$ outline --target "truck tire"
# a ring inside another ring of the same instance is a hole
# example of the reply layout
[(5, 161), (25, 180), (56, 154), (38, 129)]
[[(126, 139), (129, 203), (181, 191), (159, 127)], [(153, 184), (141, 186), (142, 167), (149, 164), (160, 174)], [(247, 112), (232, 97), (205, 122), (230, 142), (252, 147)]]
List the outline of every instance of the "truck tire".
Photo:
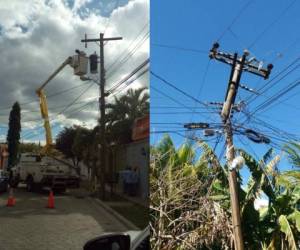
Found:
[(29, 192), (33, 192), (34, 190), (34, 181), (32, 176), (28, 176), (30, 177), (27, 177), (26, 184), (26, 190)]

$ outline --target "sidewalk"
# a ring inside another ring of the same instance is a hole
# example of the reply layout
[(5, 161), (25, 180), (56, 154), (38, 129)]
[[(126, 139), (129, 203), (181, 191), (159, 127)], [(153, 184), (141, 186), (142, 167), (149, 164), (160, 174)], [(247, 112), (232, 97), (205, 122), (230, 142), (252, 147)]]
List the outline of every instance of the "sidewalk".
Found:
[(142, 229), (148, 225), (148, 218), (149, 214), (148, 210), (148, 206), (145, 206), (145, 202), (143, 202), (141, 198), (137, 197), (132, 197), (115, 192), (112, 196), (108, 185), (106, 188), (106, 196), (107, 200), (103, 201), (97, 198), (92, 198), (93, 195), (86, 189), (82, 187), (77, 189), (72, 189), (68, 190), (68, 194), (80, 199), (81, 198), (88, 198), (94, 200), (97, 204), (101, 206), (116, 217), (121, 222), (128, 227), (134, 229), (132, 230)]
[[(146, 200), (139, 196), (131, 196), (127, 194), (124, 194), (122, 189), (117, 185), (116, 185), (113, 190), (114, 194), (115, 194), (132, 203), (137, 204), (146, 208), (150, 207), (149, 206), (149, 204), (148, 200)], [(111, 194), (111, 190), (110, 185), (106, 185), (106, 190), (109, 196)]]

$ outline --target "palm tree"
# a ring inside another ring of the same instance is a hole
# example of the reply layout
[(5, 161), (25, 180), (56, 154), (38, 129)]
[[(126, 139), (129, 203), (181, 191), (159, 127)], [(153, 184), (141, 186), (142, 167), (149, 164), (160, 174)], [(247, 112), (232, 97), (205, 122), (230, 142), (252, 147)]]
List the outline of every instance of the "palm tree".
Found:
[(149, 95), (147, 92), (148, 88), (144, 87), (145, 88), (133, 89), (129, 89), (126, 94), (118, 98), (116, 96), (113, 103), (107, 105), (108, 112), (107, 117), (107, 129), (109, 132), (111, 140), (117, 142), (131, 142), (131, 132), (133, 124), (136, 118), (139, 118), (148, 114), (149, 114)]

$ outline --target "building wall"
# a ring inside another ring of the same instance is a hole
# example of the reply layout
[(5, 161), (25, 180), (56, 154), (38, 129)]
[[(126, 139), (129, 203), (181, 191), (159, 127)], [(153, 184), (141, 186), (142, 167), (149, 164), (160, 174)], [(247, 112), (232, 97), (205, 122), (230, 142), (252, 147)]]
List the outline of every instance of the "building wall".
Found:
[[(148, 178), (149, 174), (149, 139), (144, 139), (146, 140), (142, 140), (119, 146), (115, 150), (115, 171), (117, 172), (126, 169), (127, 166), (131, 168), (137, 167), (139, 175), (139, 181), (138, 194), (141, 198), (146, 199), (148, 198), (149, 186), (149, 182)], [(119, 184), (120, 189), (122, 186), (121, 180), (119, 177)]]

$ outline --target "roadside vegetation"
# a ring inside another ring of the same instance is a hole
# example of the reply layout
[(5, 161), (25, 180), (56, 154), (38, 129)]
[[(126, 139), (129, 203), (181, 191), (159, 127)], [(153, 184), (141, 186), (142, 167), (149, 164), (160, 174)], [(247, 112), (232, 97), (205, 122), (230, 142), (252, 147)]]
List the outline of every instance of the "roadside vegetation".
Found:
[[(151, 243), (152, 249), (233, 249), (233, 243), (231, 217), (229, 189), (227, 178), (228, 172), (227, 166), (221, 164), (211, 148), (204, 142), (191, 143), (189, 140), (176, 149), (170, 137), (166, 135), (159, 144), (152, 147), (150, 182), (150, 207)], [(251, 174), (245, 189), (239, 188), (239, 194), (245, 249), (286, 250), (295, 250), (300, 248), (300, 170), (300, 146), (296, 143), (292, 143), (284, 147), (291, 164), (295, 167), (292, 171), (280, 172), (277, 167), (281, 157), (275, 154), (271, 148), (260, 161), (256, 161), (250, 154), (242, 150), (236, 152), (244, 157), (246, 165)], [(268, 200), (268, 206), (255, 210), (255, 201), (262, 197)], [(242, 180), (239, 175), (238, 181), (241, 187)]]
[[(99, 132), (99, 125), (98, 125), (91, 129), (75, 125), (70, 127), (66, 127), (60, 132), (56, 138), (56, 149), (62, 153), (66, 159), (70, 159), (78, 174), (80, 174), (80, 170), (79, 163), (81, 162), (86, 165), (91, 175), (90, 189), (94, 191), (96, 190), (96, 183), (98, 183), (102, 174), (105, 174), (106, 184), (111, 177), (106, 173), (101, 172), (99, 165), (99, 146), (101, 139)], [(147, 88), (130, 89), (124, 94), (115, 98), (113, 102), (107, 105), (106, 139), (109, 150), (111, 150), (110, 145), (119, 145), (131, 142), (132, 129), (135, 119), (136, 119), (149, 114), (149, 96)]]
[(8, 168), (12, 167), (16, 165), (18, 161), (19, 148), (20, 142), (21, 122), (21, 110), (20, 106), (18, 102), (15, 102), (10, 112), (7, 136), (8, 154), (9, 152), (8, 163)]

